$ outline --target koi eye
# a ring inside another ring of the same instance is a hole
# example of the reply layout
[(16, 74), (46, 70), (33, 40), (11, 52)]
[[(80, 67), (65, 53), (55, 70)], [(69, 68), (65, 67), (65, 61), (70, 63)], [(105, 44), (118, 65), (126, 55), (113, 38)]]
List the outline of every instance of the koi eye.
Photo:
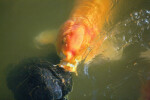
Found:
[(62, 43), (63, 44), (65, 44), (65, 40), (63, 38)]
[(62, 59), (65, 59), (66, 57), (61, 51), (60, 54), (59, 54)]
[(64, 37), (62, 41), (62, 45), (65, 45), (66, 43), (66, 37)]

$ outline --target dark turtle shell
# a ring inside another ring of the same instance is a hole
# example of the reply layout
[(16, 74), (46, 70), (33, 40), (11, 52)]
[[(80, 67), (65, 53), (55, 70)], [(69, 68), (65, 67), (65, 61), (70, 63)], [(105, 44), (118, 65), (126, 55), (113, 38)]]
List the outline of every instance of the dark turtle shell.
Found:
[(32, 59), (28, 59), (15, 66), (14, 67), (9, 73), (7, 77), (7, 84), (9, 88), (10, 89), (11, 89), (14, 94), (16, 100), (64, 100), (65, 95), (67, 95), (72, 89), (72, 78), (71, 73), (64, 70), (64, 69), (57, 66), (54, 66), (49, 59), (33, 58)]

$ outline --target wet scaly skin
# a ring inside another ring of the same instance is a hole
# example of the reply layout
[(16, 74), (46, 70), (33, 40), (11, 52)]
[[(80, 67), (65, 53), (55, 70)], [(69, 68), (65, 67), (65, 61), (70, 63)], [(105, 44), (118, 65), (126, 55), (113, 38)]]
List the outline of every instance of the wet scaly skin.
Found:
[[(57, 37), (57, 44), (56, 42), (57, 52), (60, 57), (61, 57), (61, 61), (59, 65), (59, 66), (64, 68), (66, 70), (72, 72), (76, 72), (76, 71), (78, 64), (88, 56), (87, 61), (85, 62), (91, 61), (91, 59), (95, 57), (98, 53), (98, 52), (97, 48), (101, 45), (105, 38), (106, 37), (102, 34), (100, 34), (100, 30), (101, 30), (103, 25), (105, 21), (105, 18), (110, 8), (110, 4), (111, 4), (110, 0), (88, 0), (83, 0), (79, 2), (78, 2), (73, 11), (70, 17), (62, 26)], [(92, 51), (92, 52), (89, 53), (88, 48), (94, 44), (95, 46)], [(99, 34), (101, 38), (102, 39), (97, 42), (94, 42), (99, 38)]]

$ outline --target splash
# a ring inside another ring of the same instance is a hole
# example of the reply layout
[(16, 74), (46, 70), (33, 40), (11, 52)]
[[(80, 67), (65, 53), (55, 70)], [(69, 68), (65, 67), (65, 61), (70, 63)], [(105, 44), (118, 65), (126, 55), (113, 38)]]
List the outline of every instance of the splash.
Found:
[(131, 13), (129, 18), (121, 22), (120, 22), (113, 27), (110, 31), (109, 33), (112, 35), (108, 36), (111, 38), (113, 42), (118, 45), (118, 49), (120, 49), (126, 47), (128, 45), (136, 43), (141, 43), (141, 45), (145, 45), (146, 43), (144, 39), (144, 35), (148, 33), (145, 33), (145, 31), (149, 30), (150, 26), (150, 11), (148, 10), (141, 10), (136, 12)]
[[(111, 100), (122, 100), (123, 96), (127, 100), (137, 100), (140, 90), (141, 85), (143, 81), (147, 80), (146, 76), (149, 71), (149, 62), (145, 59), (143, 58), (145, 57), (149, 58), (149, 51), (143, 52), (143, 48), (145, 50), (149, 50), (150, 44), (150, 15), (150, 11), (145, 9), (141, 9), (143, 10), (133, 12), (133, 13), (129, 14), (128, 18), (123, 21), (119, 22), (115, 25), (109, 30), (105, 30), (105, 32), (109, 34), (107, 34), (107, 38), (103, 44), (104, 48), (109, 48), (108, 52), (107, 49), (102, 49), (107, 51), (101, 52), (99, 56), (94, 59), (88, 67), (90, 69), (84, 68), (87, 70), (84, 74), (89, 76), (93, 82), (92, 77), (94, 77), (96, 72), (100, 74), (97, 78), (96, 76), (96, 81), (98, 81), (100, 77), (101, 78), (100, 82), (103, 79), (103, 83), (107, 82), (100, 88), (103, 88), (102, 91), (99, 88), (96, 93), (97, 93), (101, 96), (98, 98), (103, 98), (101, 97), (107, 98)], [(109, 70), (108, 75), (109, 76), (105, 75), (105, 79), (101, 77), (101, 73), (96, 71), (98, 70), (103, 70), (103, 69), (99, 67), (105, 67), (106, 70), (108, 67), (108, 65), (110, 69)], [(122, 53), (127, 54), (124, 52), (130, 53), (129, 57), (126, 57), (126, 59), (122, 59)], [(117, 56), (115, 55), (120, 55), (120, 58), (115, 61), (111, 61)], [(89, 66), (95, 66), (95, 70), (94, 70)], [(130, 90), (134, 92), (128, 93), (126, 92)], [(120, 68), (121, 72), (117, 72), (118, 70)], [(114, 58), (110, 57), (114, 54)], [(115, 69), (117, 65), (119, 68)], [(111, 44), (112, 48), (111, 46), (107, 44)], [(127, 50), (131, 50), (132, 51), (127, 51)], [(129, 49), (126, 48), (131, 48)], [(88, 70), (88, 75), (87, 73)], [(97, 65), (97, 69), (96, 68)]]

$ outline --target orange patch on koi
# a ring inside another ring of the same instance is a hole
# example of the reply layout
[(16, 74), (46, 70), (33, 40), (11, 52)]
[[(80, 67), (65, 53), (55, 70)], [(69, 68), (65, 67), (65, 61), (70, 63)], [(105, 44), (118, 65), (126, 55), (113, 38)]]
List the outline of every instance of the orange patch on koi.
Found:
[[(59, 66), (64, 68), (66, 70), (72, 72), (76, 72), (76, 69), (78, 65), (82, 60), (87, 59), (85, 60), (86, 62), (90, 61), (99, 53), (98, 50), (101, 45), (106, 37), (106, 35), (101, 33), (100, 32), (104, 24), (107, 14), (111, 7), (111, 1), (109, 0), (80, 0), (75, 7), (70, 17), (64, 24), (61, 28), (59, 33), (57, 37), (57, 45), (56, 43), (57, 51), (58, 55), (61, 57), (61, 61), (59, 65)], [(92, 47), (92, 51), (90, 53), (87, 49), (91, 47)], [(99, 39), (100, 37), (100, 41)], [(87, 56), (88, 54), (88, 58)]]

